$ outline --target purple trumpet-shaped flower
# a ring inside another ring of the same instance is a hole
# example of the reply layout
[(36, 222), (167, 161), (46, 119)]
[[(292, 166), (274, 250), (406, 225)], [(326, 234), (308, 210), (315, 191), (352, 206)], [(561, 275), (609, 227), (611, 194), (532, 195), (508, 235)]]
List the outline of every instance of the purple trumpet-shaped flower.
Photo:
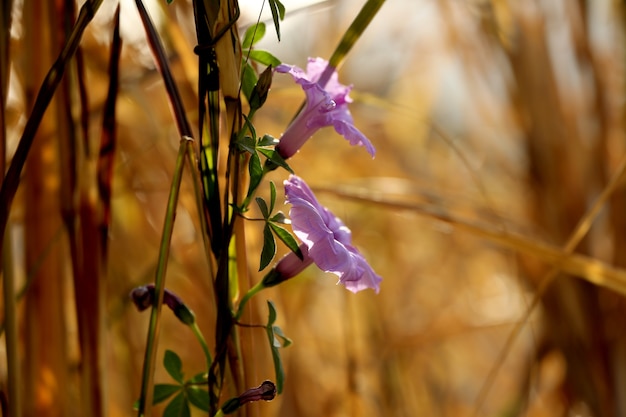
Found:
[(327, 209), (320, 204), (311, 190), (305, 182), (297, 176), (292, 175), (284, 183), (287, 203), (293, 206), (290, 211), (293, 232), (305, 244), (301, 247), (304, 257), (304, 261), (300, 261), (295, 254), (291, 253), (285, 256), (272, 271), (285, 279), (295, 271), (299, 272), (312, 261), (322, 270), (333, 273), (339, 277), (339, 283), (343, 284), (347, 289), (355, 293), (368, 288), (372, 288), (378, 293), (382, 278), (376, 274), (360, 252), (351, 244), (351, 232), (340, 219), (336, 217)]
[(276, 67), (276, 71), (282, 73), (288, 73), (292, 76), (296, 83), (300, 85), (306, 94), (306, 106), (298, 115), (283, 134), (276, 148), (277, 152), (285, 159), (292, 157), (318, 129), (328, 126), (333, 126), (336, 131), (349, 141), (351, 145), (357, 145), (364, 146), (373, 158), (376, 151), (369, 140), (355, 126), (347, 104), (353, 101), (348, 95), (352, 87), (343, 85), (338, 82), (338, 73), (334, 70), (325, 87), (317, 83), (328, 64), (326, 60), (319, 58), (309, 58), (306, 73), (298, 67), (283, 64)]

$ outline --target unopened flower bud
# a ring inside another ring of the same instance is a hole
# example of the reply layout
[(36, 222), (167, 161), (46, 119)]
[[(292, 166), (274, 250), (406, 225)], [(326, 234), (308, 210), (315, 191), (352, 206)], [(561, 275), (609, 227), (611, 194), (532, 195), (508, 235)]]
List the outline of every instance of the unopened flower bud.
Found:
[(313, 262), (308, 253), (308, 249), (306, 245), (302, 244), (299, 248), (304, 258), (300, 259), (296, 253), (290, 252), (284, 256), (268, 274), (264, 277), (262, 282), (265, 287), (272, 287), (297, 275)]
[[(168, 306), (179, 320), (185, 324), (190, 325), (195, 324), (195, 315), (178, 296), (170, 290), (166, 289), (165, 288), (164, 293), (163, 303)], [(130, 296), (138, 310), (141, 311), (145, 310), (156, 302), (155, 288), (154, 284), (149, 284), (144, 286), (138, 287), (132, 290)]]
[(274, 399), (277, 391), (276, 386), (272, 381), (266, 380), (258, 387), (249, 389), (239, 396), (229, 400), (221, 407), (223, 414), (231, 414), (244, 404), (261, 400), (270, 401)]

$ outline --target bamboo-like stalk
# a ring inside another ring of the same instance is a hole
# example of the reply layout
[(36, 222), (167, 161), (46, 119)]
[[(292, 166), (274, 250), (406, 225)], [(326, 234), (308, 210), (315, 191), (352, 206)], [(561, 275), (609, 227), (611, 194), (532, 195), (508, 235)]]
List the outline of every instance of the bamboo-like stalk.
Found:
[[(50, 256), (42, 261), (42, 267), (34, 277), (25, 302), (24, 328), (25, 332), (25, 353), (28, 360), (24, 362), (23, 382), (24, 386), (24, 413), (28, 415), (54, 416), (69, 415), (69, 366), (66, 351), (66, 318), (63, 313), (65, 304), (63, 262), (65, 254), (61, 246), (55, 246), (50, 252)], [(57, 178), (57, 150), (54, 139), (55, 124), (50, 115), (42, 120), (40, 133), (31, 137), (33, 145), (27, 168), (28, 174), (24, 180), (25, 216), (25, 254), (28, 273), (55, 234), (60, 225)], [(24, 3), (25, 27), (39, 29), (27, 31), (25, 50), (29, 52), (24, 68), (28, 103), (36, 108), (38, 104), (33, 104), (36, 85), (44, 76), (43, 71), (51, 65), (50, 51), (56, 47), (52, 41), (56, 25), (51, 22), (56, 13), (51, 4), (34, 1)], [(8, 173), (2, 188), (11, 180)], [(11, 166), (13, 166), (19, 156), (14, 156)]]
[[(2, 254), (2, 266), (4, 311), (7, 370), (8, 408), (1, 410), (9, 416), (22, 417), (22, 409), (21, 382), (19, 366), (18, 335), (18, 319), (17, 321), (15, 282), (11, 245), (10, 228), (8, 233), (3, 237), (5, 250)], [(6, 155), (6, 140), (7, 136), (6, 115), (6, 104), (11, 66), (10, 59), (10, 44), (11, 14), (13, 4), (12, 0), (6, 0), (0, 7), (0, 179), (4, 179)]]
[[(4, 180), (0, 189), (0, 236), (4, 235), (10, 211), (20, 180), (20, 176), (36, 134), (44, 114), (63, 75), (67, 64), (76, 51), (84, 31), (100, 6), (103, 0), (89, 0), (81, 7), (78, 18), (67, 42), (48, 72), (38, 92), (32, 108), (32, 112), (29, 117)], [(29, 9), (24, 6), (24, 10)], [(32, 26), (38, 28), (41, 26)]]
[[(105, 415), (105, 376), (104, 355), (105, 348), (104, 337), (104, 314), (103, 310), (105, 289), (100, 245), (101, 241), (97, 239), (99, 227), (96, 184), (95, 156), (89, 143), (89, 119), (82, 61), (80, 51), (77, 50), (76, 57), (68, 67), (68, 73), (62, 82), (58, 97), (62, 104), (58, 107), (59, 147), (61, 178), (61, 211), (69, 237), (74, 286), (74, 292), (81, 358), (80, 376), (81, 396), (80, 413), (96, 417)], [(59, 5), (55, 15), (63, 17), (63, 24), (59, 26), (57, 40), (60, 48), (70, 33), (75, 14), (75, 6), (73, 2), (66, 2)], [(80, 108), (80, 125), (73, 116), (73, 108)]]
[[(534, 201), (532, 206), (534, 218), (538, 225), (557, 241), (567, 239), (562, 252), (570, 256), (578, 246), (582, 253), (591, 251), (590, 242), (584, 240), (599, 212), (622, 181), (626, 167), (626, 157), (622, 156), (620, 164), (610, 181), (605, 185), (603, 175), (595, 164), (602, 160), (602, 151), (607, 136), (583, 137), (561, 92), (556, 81), (557, 72), (552, 65), (548, 50), (544, 17), (520, 11), (517, 22), (521, 40), (509, 53), (517, 83), (520, 106), (528, 114), (530, 121), (525, 129)], [(545, 349), (557, 349), (567, 363), (568, 371), (562, 389), (569, 392), (567, 401), (585, 402), (593, 414), (610, 416), (615, 414), (612, 404), (613, 391), (607, 354), (607, 334), (594, 323), (604, 315), (598, 301), (601, 288), (565, 277), (558, 281), (559, 268), (552, 268), (537, 281), (533, 302), (507, 339), (503, 348), (480, 391), (474, 414), (479, 414), (483, 402), (494, 381), (497, 372), (535, 307), (541, 302), (546, 314), (547, 333), (542, 341)], [(586, 209), (595, 191), (602, 184), (602, 192), (590, 209)], [(589, 141), (595, 144), (590, 150)], [(566, 321), (570, 326), (561, 326)]]

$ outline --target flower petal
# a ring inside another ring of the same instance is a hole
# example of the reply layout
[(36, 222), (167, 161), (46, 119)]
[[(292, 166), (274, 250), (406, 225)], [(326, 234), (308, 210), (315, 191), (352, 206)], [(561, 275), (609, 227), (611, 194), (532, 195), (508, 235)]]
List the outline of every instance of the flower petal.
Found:
[(376, 274), (358, 250), (351, 245), (351, 233), (341, 220), (320, 204), (311, 190), (305, 182), (297, 176), (292, 175), (284, 183), (287, 203), (292, 205), (290, 212), (292, 227), (296, 236), (308, 247), (308, 254), (320, 269), (334, 274), (339, 277), (339, 282), (352, 292), (357, 292), (366, 288), (371, 288), (378, 292), (382, 278)]
[(339, 84), (337, 70), (334, 70), (324, 88), (316, 83), (329, 64), (321, 58), (309, 58), (306, 73), (296, 66), (281, 64), (275, 70), (281, 73), (289, 73), (292, 77), (302, 88), (306, 95), (306, 106), (287, 129), (281, 138), (277, 150), (282, 157), (286, 159), (294, 155), (315, 132), (320, 128), (332, 125), (338, 133), (342, 135), (353, 145), (362, 145), (374, 158), (375, 150), (371, 142), (356, 128), (348, 108), (348, 103), (353, 102), (348, 95), (352, 87)]
[(348, 140), (351, 145), (357, 145), (364, 146), (369, 154), (374, 158), (376, 151), (374, 147), (367, 137), (360, 132), (353, 124), (341, 119), (333, 119), (333, 126), (336, 132), (343, 136), (344, 138)]
[[(338, 80), (338, 74), (336, 69), (333, 69), (333, 72), (323, 88), (330, 95), (332, 99), (341, 103), (347, 102), (351, 102), (351, 99), (347, 96), (352, 87), (341, 84)], [(318, 57), (319, 58), (309, 58), (308, 60), (306, 73), (308, 80), (316, 83), (329, 65), (328, 61)]]

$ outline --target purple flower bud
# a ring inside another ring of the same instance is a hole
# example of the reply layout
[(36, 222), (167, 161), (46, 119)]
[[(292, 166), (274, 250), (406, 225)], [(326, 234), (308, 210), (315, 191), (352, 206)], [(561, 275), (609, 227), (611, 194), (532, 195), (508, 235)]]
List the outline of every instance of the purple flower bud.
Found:
[(247, 403), (261, 400), (270, 401), (274, 399), (276, 395), (276, 386), (272, 381), (266, 380), (258, 387), (249, 389), (238, 397), (232, 398), (224, 403), (221, 409), (224, 414), (230, 414), (236, 411), (238, 408)]
[(258, 400), (270, 401), (274, 399), (276, 395), (276, 386), (272, 381), (266, 380), (258, 387), (249, 389), (239, 396), (239, 400), (242, 405), (249, 402), (260, 401)]
[[(190, 325), (195, 322), (195, 315), (184, 303), (178, 296), (168, 289), (164, 289), (164, 294), (163, 303), (169, 307), (174, 313), (177, 318), (185, 324)], [(138, 310), (142, 311), (153, 305), (156, 301), (155, 288), (154, 284), (146, 284), (148, 285), (137, 287), (131, 291), (130, 296)]]
[(297, 275), (310, 265), (314, 261), (308, 255), (308, 247), (304, 244), (299, 247), (304, 259), (300, 259), (294, 252), (290, 252), (283, 257), (277, 264), (263, 279), (263, 284), (266, 288), (274, 286), (291, 278)]
[(131, 291), (130, 296), (137, 309), (141, 312), (153, 305), (154, 299), (154, 285), (150, 284), (148, 285), (135, 288)]

